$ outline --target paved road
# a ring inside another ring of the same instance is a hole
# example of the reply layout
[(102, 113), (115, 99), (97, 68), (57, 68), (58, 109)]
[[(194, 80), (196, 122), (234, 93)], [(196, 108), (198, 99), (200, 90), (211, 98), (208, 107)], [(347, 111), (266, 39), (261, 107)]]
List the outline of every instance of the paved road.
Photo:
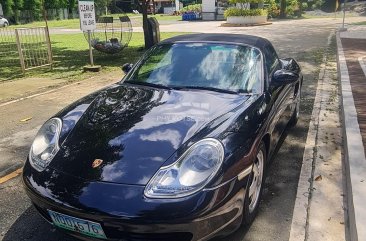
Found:
[[(321, 20), (299, 20), (289, 21), (262, 27), (244, 28), (216, 28), (216, 31), (235, 32), (260, 35), (268, 38), (273, 42), (281, 57), (294, 56), (302, 65), (305, 79), (302, 100), (303, 107), (300, 120), (297, 127), (288, 131), (282, 145), (271, 166), (271, 170), (266, 181), (264, 194), (260, 209), (259, 215), (251, 227), (243, 227), (224, 240), (236, 241), (247, 240), (288, 240), (296, 191), (308, 126), (313, 104), (319, 68), (323, 50), (326, 45), (328, 36), (334, 29), (339, 21)], [(110, 78), (106, 80), (96, 80), (72, 86), (44, 95), (5, 106), (0, 107), (0, 162), (4, 159), (18, 161), (24, 160), (26, 156), (33, 136), (43, 121), (67, 104), (84, 95), (112, 82)], [(0, 240), (13, 241), (23, 240), (72, 241), (73, 239), (54, 229), (40, 218), (32, 207), (22, 188), (21, 179), (18, 177), (0, 185)], [(213, 31), (215, 22), (209, 22), (206, 29), (204, 22), (191, 25), (191, 31)], [(30, 121), (23, 123), (18, 121), (29, 116), (33, 117)]]

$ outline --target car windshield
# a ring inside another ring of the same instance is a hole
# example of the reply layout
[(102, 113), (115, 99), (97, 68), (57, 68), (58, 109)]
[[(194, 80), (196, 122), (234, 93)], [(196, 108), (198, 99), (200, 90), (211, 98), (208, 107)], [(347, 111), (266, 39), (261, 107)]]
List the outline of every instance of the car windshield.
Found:
[(126, 78), (125, 82), (165, 88), (189, 88), (251, 93), (259, 93), (262, 89), (262, 66), (261, 55), (258, 49), (248, 46), (228, 44), (206, 43), (177, 43), (158, 45), (148, 52), (142, 60)]

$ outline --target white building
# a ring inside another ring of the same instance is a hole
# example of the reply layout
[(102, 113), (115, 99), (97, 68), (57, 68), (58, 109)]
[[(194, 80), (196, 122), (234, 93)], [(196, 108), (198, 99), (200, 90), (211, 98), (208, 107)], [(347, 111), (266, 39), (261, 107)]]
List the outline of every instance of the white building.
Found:
[(202, 19), (205, 20), (224, 20), (224, 11), (228, 6), (229, 4), (227, 0), (202, 0)]

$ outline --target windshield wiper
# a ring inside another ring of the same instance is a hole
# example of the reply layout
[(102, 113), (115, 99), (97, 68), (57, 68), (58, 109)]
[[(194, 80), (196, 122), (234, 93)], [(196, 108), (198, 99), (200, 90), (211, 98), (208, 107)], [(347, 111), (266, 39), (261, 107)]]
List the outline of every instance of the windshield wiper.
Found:
[(173, 89), (171, 87), (159, 84), (156, 84), (147, 82), (135, 81), (124, 81), (123, 83), (131, 84), (135, 85), (139, 85), (153, 87), (155, 88), (168, 89), (168, 90)]
[(172, 86), (173, 89), (179, 89), (177, 90), (191, 89), (206, 90), (218, 92), (223, 93), (236, 94), (241, 93), (245, 93), (240, 90), (238, 91), (228, 90), (212, 87), (194, 86)]

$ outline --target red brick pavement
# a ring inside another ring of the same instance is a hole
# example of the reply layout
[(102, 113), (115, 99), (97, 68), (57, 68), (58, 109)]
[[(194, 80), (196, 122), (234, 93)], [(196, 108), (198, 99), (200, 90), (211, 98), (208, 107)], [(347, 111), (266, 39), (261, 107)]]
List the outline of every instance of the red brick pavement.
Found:
[(341, 39), (348, 69), (353, 96), (356, 109), (357, 113), (357, 117), (363, 142), (364, 148), (366, 154), (366, 90), (366, 77), (364, 73), (358, 60), (359, 57), (366, 57), (366, 39), (359, 39), (343, 38)]

